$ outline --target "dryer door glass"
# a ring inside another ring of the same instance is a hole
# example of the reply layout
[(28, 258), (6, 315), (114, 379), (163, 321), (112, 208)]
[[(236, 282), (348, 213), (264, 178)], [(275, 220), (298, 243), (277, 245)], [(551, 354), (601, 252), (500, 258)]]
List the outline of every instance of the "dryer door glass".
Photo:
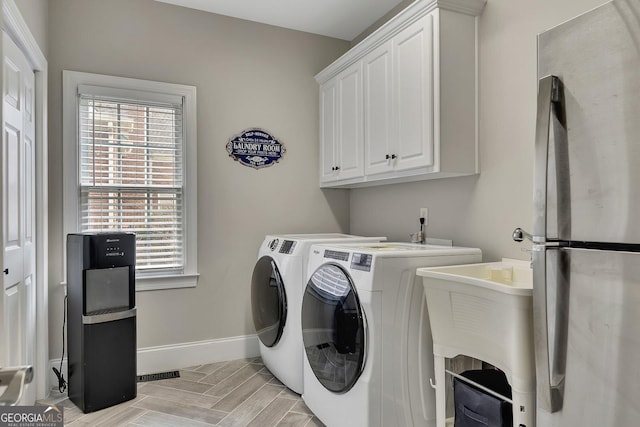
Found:
[(286, 295), (283, 282), (275, 261), (270, 256), (263, 256), (258, 261), (253, 271), (251, 296), (252, 302), (252, 309), (254, 325), (259, 338), (264, 345), (268, 347), (274, 346), (279, 340), (286, 322), (287, 310), (287, 306)]
[(308, 361), (316, 377), (327, 389), (337, 393), (343, 393), (349, 390), (356, 382), (363, 370), (365, 355), (365, 324), (361, 307), (353, 283), (345, 270), (335, 264), (325, 264), (317, 269), (308, 281), (303, 300), (302, 315), (303, 340)]

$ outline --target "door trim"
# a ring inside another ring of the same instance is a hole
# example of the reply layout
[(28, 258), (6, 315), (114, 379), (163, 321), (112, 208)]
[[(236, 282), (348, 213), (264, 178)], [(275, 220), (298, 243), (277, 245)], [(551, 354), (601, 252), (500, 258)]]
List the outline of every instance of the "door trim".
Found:
[[(37, 313), (36, 324), (36, 366), (34, 366), (36, 391), (36, 399), (44, 399), (48, 394), (48, 377), (45, 373), (49, 370), (48, 325), (48, 169), (47, 113), (47, 87), (48, 65), (47, 61), (20, 12), (14, 0), (2, 0), (2, 38), (7, 33), (23, 52), (35, 73), (36, 152), (36, 183), (36, 309)], [(0, 79), (3, 72), (0, 66)], [(2, 113), (0, 108), (0, 119)]]

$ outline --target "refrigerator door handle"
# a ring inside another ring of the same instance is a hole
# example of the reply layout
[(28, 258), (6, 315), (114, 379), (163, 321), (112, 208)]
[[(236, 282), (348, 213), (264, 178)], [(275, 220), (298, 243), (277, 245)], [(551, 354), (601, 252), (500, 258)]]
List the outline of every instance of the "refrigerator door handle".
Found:
[[(565, 301), (559, 301), (555, 298), (563, 299), (562, 292), (558, 292), (559, 283), (555, 283), (555, 295), (550, 296), (549, 284), (547, 279), (551, 276), (555, 276), (555, 280), (559, 281), (558, 269), (562, 268), (559, 262), (554, 266), (547, 266), (547, 253), (553, 251), (554, 255), (560, 255), (559, 247), (551, 248), (541, 245), (534, 245), (532, 252), (533, 282), (533, 319), (534, 341), (536, 368), (537, 396), (538, 407), (552, 413), (560, 410), (563, 404), (564, 384), (564, 365), (561, 359), (564, 353), (562, 349), (566, 344), (559, 339), (563, 336), (559, 320), (558, 306), (563, 305)], [(551, 305), (555, 312), (549, 312), (549, 299), (554, 301)], [(551, 325), (553, 329), (553, 337), (548, 333)]]
[[(564, 99), (564, 88), (561, 80), (556, 76), (548, 76), (539, 80), (537, 108), (537, 116), (534, 155), (534, 194), (533, 243), (539, 243), (568, 237), (570, 224), (570, 213), (568, 171), (568, 157), (566, 139), (566, 123)], [(550, 143), (550, 133), (553, 129), (553, 144), (554, 150), (552, 158), (553, 162), (549, 163)], [(555, 223), (548, 224), (555, 211)], [(549, 172), (553, 174), (549, 183)]]

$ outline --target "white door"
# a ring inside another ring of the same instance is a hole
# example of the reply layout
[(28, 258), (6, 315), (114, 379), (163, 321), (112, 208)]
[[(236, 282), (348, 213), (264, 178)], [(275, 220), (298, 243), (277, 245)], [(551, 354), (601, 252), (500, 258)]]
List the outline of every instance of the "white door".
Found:
[(395, 170), (402, 170), (433, 165), (434, 157), (433, 153), (434, 147), (433, 105), (434, 101), (433, 84), (433, 16), (430, 14), (417, 21), (399, 33), (394, 39), (394, 68), (393, 72), (395, 100), (394, 105), (396, 131)]
[(363, 176), (364, 171), (363, 162), (364, 158), (363, 153), (364, 144), (363, 133), (363, 108), (362, 85), (362, 62), (359, 61), (338, 75), (337, 79), (338, 87), (338, 138), (338, 162), (337, 167), (338, 179), (348, 179)]
[(365, 158), (365, 173), (369, 175), (393, 170), (393, 163), (391, 157), (393, 153), (392, 143), (392, 111), (391, 107), (392, 87), (392, 45), (389, 41), (368, 54), (363, 61), (364, 73), (364, 106), (365, 116), (364, 120)]
[[(3, 316), (5, 342), (1, 346), (4, 350), (4, 360), (7, 366), (30, 365), (34, 366), (36, 362), (36, 296), (35, 263), (36, 259), (35, 240), (35, 146), (34, 98), (35, 78), (34, 73), (24, 55), (5, 32), (3, 38), (3, 65), (4, 69), (3, 94), (3, 127), (2, 166), (3, 198), (2, 202), (3, 240)], [(28, 405), (35, 403), (35, 380), (26, 389), (20, 404)]]
[(337, 174), (335, 169), (336, 165), (336, 135), (337, 97), (336, 78), (322, 85), (320, 89), (320, 183), (334, 181)]

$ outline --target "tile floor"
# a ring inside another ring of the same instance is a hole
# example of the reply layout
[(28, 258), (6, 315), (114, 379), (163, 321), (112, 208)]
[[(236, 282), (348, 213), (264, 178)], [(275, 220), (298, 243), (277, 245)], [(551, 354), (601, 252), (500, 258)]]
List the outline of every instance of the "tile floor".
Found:
[(250, 426), (255, 427), (310, 427), (323, 425), (309, 410), (299, 396), (280, 383), (264, 366), (259, 358), (214, 363), (182, 369), (179, 378), (139, 383), (137, 397), (128, 402), (88, 414), (84, 414), (64, 396), (55, 391), (50, 398), (39, 403), (60, 405), (64, 407), (65, 426), (203, 426), (212, 425), (228, 427)]

